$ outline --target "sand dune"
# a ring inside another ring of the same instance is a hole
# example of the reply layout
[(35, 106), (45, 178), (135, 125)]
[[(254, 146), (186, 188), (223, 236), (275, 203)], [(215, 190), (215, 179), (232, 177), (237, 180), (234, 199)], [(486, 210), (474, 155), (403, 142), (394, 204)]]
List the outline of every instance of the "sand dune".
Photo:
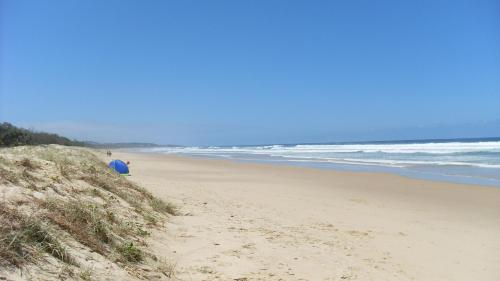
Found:
[(170, 274), (170, 263), (160, 255), (152, 255), (147, 242), (151, 233), (166, 231), (164, 226), (169, 217), (176, 214), (175, 209), (172, 205), (159, 199), (139, 186), (132, 183), (110, 169), (87, 149), (51, 145), (49, 146), (24, 146), (0, 149), (0, 280), (158, 280), (166, 280)]
[(116, 152), (114, 156), (131, 161), (132, 180), (143, 185), (156, 195), (179, 204), (184, 216), (174, 217), (167, 226), (168, 236), (153, 237), (153, 247), (176, 262), (176, 277), (181, 280), (500, 280), (500, 189), (416, 180), (388, 174), (353, 173), (259, 164), (238, 163), (219, 160), (206, 160), (160, 155)]

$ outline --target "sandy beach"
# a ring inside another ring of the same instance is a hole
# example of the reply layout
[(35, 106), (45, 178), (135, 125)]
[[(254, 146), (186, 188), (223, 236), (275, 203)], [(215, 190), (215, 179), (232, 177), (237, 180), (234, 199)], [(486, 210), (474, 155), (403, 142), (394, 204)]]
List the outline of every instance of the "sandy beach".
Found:
[(346, 281), (500, 281), (500, 1), (267, 1), (263, 0), (241, 1), (32, 1), (0, 0), (0, 281), (255, 281)]
[(176, 264), (176, 277), (180, 280), (500, 280), (500, 189), (410, 179), (391, 174), (346, 172), (262, 164), (256, 164), (155, 154), (128, 153), (117, 151), (112, 156), (132, 162), (130, 180), (141, 184), (154, 194), (179, 206), (182, 215), (171, 218), (165, 226), (168, 234), (151, 238), (153, 248)]

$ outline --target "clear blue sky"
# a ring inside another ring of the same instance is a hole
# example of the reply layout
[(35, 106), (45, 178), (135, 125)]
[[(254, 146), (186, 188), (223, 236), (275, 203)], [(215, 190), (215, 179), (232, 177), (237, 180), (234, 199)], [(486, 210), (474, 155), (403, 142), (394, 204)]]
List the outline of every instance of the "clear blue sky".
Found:
[(1, 0), (0, 45), (0, 120), (32, 128), (60, 133), (76, 138), (100, 141), (138, 141), (185, 144), (245, 144), (390, 139), (500, 136), (500, 1), (271, 1), (37, 1)]

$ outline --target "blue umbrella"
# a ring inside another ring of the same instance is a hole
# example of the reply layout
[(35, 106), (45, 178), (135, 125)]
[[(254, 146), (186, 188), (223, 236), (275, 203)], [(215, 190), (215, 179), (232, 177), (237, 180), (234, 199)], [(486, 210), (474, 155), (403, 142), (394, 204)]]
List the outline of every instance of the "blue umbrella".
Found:
[(110, 162), (108, 166), (113, 169), (117, 172), (121, 174), (127, 174), (129, 173), (129, 169), (126, 163), (120, 160), (114, 160)]

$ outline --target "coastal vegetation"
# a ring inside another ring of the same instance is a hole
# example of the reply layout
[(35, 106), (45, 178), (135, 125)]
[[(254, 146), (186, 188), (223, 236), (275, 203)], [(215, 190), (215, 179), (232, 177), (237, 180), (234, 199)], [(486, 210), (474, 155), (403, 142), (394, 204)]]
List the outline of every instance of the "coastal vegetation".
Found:
[(85, 143), (78, 141), (74, 140), (54, 134), (42, 132), (37, 132), (17, 127), (9, 123), (5, 122), (0, 124), (0, 147), (9, 147), (23, 145), (55, 144), (63, 145), (68, 146), (84, 146)]
[(81, 141), (75, 140), (56, 134), (31, 130), (23, 128), (17, 127), (8, 122), (0, 123), (0, 147), (10, 147), (26, 145), (38, 145), (55, 144), (67, 146), (74, 146), (89, 147), (99, 149), (135, 148), (166, 147), (179, 147), (176, 145), (160, 145), (152, 143), (142, 143), (138, 142), (122, 143), (101, 143), (89, 141)]
[[(13, 274), (21, 272), (24, 276), (51, 279), (56, 277), (60, 279), (98, 280), (107, 273), (103, 263), (109, 267), (114, 265), (121, 270), (123, 276), (136, 277), (140, 279), (148, 279), (148, 275), (162, 273), (166, 276), (171, 276), (173, 272), (163, 272), (162, 268), (170, 268), (161, 263), (162, 258), (155, 255), (148, 247), (147, 237), (151, 235), (152, 231), (160, 230), (167, 217), (178, 214), (175, 206), (154, 196), (142, 187), (128, 180), (107, 167), (91, 150), (84, 148), (73, 148), (56, 145), (47, 146), (24, 146), (0, 149), (0, 267)], [(99, 269), (88, 270), (96, 264), (100, 264)]]

